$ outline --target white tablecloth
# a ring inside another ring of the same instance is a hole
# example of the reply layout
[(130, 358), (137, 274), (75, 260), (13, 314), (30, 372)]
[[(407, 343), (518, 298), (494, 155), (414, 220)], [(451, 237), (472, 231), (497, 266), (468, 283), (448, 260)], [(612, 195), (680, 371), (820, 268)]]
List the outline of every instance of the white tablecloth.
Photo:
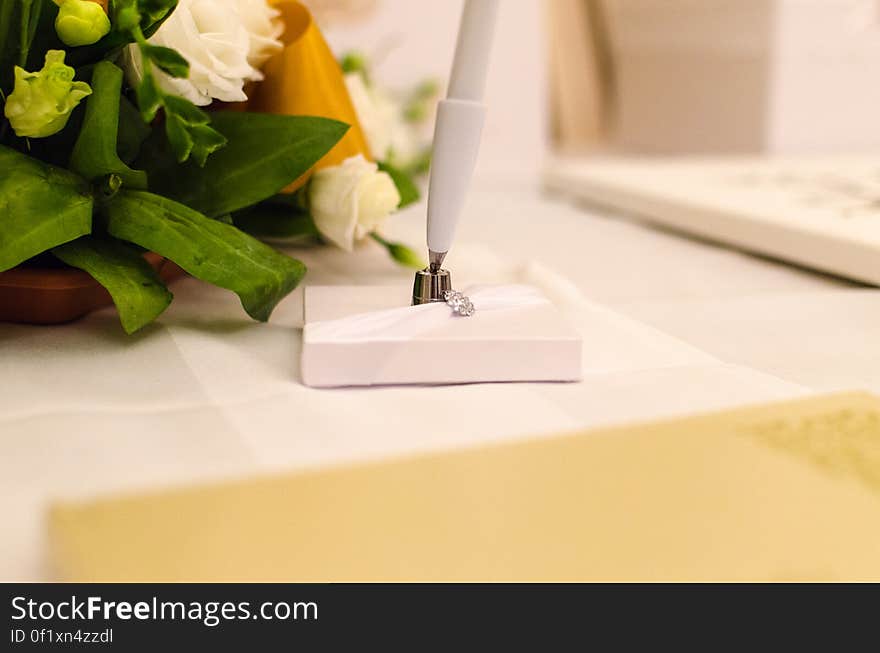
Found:
[[(542, 286), (584, 335), (586, 380), (581, 384), (483, 385), (457, 387), (312, 390), (298, 383), (302, 293), (285, 300), (268, 326), (249, 322), (234, 296), (187, 278), (174, 285), (176, 301), (159, 323), (134, 337), (125, 337), (109, 309), (72, 325), (49, 329), (0, 324), (0, 512), (3, 516), (0, 574), (2, 581), (51, 578), (45, 555), (45, 507), (52, 501), (393, 456), (421, 451), (470, 446), (506, 438), (539, 437), (577, 428), (661, 417), (841, 389), (880, 389), (880, 298), (875, 291), (549, 200), (529, 190), (484, 186), (473, 192), (462, 225), (460, 243), (449, 259), (458, 284), (521, 280)], [(310, 284), (411, 284), (412, 273), (395, 267), (372, 242), (353, 256), (328, 249), (307, 249), (296, 253), (310, 265)], [(388, 234), (418, 247), (423, 239), (423, 205), (396, 216)]]

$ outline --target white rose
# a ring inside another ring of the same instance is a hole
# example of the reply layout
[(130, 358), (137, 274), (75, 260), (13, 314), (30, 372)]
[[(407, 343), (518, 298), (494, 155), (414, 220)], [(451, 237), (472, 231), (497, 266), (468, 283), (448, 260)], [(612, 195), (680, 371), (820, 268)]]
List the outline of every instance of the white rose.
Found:
[[(251, 66), (258, 71), (270, 58), (282, 50), (283, 46), (280, 39), (285, 30), (284, 22), (280, 18), (281, 12), (273, 7), (265, 0), (237, 0), (239, 14), (245, 28), (249, 32), (250, 42), (248, 60)], [(258, 73), (260, 80), (263, 76)]]
[(379, 171), (377, 165), (366, 160), (361, 154), (347, 159), (340, 165), (319, 170), (312, 178), (308, 192), (312, 216), (320, 233), (337, 246), (347, 251), (352, 251), (355, 242), (362, 239), (380, 227), (391, 213), (399, 206), (401, 198), (393, 181), (387, 173)]
[(359, 73), (350, 73), (345, 76), (346, 85), (357, 116), (372, 154), (377, 160), (387, 162), (398, 168), (405, 168), (417, 161), (423, 154), (425, 147), (424, 139), (418, 126), (407, 122), (404, 113), (404, 106), (383, 89), (375, 85), (369, 86), (365, 83), (363, 75)]
[[(280, 12), (269, 5), (266, 0), (181, 0), (173, 14), (150, 39), (151, 44), (174, 48), (190, 63), (190, 73), (188, 79), (175, 79), (158, 70), (154, 71), (160, 84), (166, 92), (181, 96), (198, 105), (208, 105), (215, 99), (227, 102), (241, 102), (247, 99), (244, 89), (244, 82), (261, 80), (262, 76), (258, 69), (267, 59), (283, 47), (277, 39), (285, 29), (279, 18)], [(136, 85), (143, 78), (143, 62), (137, 47), (133, 45), (126, 49), (126, 67), (131, 82)]]

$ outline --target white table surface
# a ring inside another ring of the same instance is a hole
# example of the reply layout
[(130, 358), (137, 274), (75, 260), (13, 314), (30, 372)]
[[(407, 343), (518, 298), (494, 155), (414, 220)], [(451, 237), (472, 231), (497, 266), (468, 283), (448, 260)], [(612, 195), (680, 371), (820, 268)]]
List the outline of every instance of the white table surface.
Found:
[[(284, 301), (268, 326), (249, 322), (234, 296), (187, 278), (174, 285), (176, 301), (159, 323), (133, 338), (124, 336), (111, 310), (102, 311), (72, 325), (48, 329), (0, 324), (0, 515), (0, 580), (37, 580), (51, 578), (45, 555), (45, 507), (54, 501), (395, 456), (423, 451), (471, 446), (502, 439), (544, 436), (580, 428), (676, 415), (835, 390), (880, 390), (880, 294), (869, 289), (596, 213), (522, 189), (482, 185), (471, 195), (457, 248), (448, 261), (458, 283), (524, 280), (542, 286), (584, 334), (586, 380), (581, 384), (481, 385), (456, 387), (313, 390), (299, 384), (301, 292)], [(310, 265), (309, 284), (411, 284), (411, 272), (394, 267), (372, 243), (353, 255), (324, 248), (295, 252)], [(424, 206), (417, 206), (395, 217), (388, 234), (417, 246), (422, 242)]]

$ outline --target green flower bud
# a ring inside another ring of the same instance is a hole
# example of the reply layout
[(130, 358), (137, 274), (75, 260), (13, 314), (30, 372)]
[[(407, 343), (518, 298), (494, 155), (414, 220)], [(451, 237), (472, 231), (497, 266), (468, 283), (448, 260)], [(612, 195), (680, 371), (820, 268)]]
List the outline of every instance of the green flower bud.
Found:
[(86, 82), (73, 82), (75, 71), (72, 67), (65, 65), (65, 51), (51, 50), (46, 53), (44, 68), (38, 72), (28, 72), (16, 65), (14, 91), (7, 97), (4, 113), (18, 137), (43, 138), (59, 132), (66, 126), (71, 113), (83, 99), (93, 93), (91, 88)]
[(92, 45), (109, 33), (111, 29), (111, 23), (103, 7), (96, 2), (88, 0), (55, 0), (60, 7), (55, 23), (55, 28), (59, 37), (67, 46), (74, 47)]

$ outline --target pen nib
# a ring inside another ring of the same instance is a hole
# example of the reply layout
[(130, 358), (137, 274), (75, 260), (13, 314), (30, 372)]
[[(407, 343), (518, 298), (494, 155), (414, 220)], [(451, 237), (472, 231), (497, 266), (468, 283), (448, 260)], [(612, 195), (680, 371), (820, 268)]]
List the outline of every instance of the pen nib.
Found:
[(436, 252), (432, 250), (429, 250), (429, 268), (430, 272), (435, 274), (441, 270), (443, 262), (448, 252)]

